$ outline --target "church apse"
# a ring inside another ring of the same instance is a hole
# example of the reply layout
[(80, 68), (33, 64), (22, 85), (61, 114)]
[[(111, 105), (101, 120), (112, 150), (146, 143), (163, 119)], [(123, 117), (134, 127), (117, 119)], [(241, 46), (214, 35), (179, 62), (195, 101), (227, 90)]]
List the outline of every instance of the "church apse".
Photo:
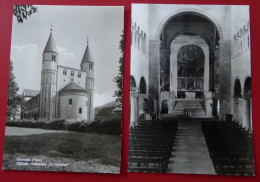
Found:
[(177, 98), (181, 98), (185, 97), (185, 92), (195, 92), (196, 94), (196, 98), (201, 98), (203, 94), (204, 86), (203, 88), (204, 74), (204, 56), (205, 58), (203, 51), (199, 46), (195, 45), (186, 45), (182, 47), (181, 47), (177, 54), (178, 74), (177, 72), (178, 78), (178, 93)]
[(201, 102), (206, 114), (211, 115), (212, 113), (212, 105), (217, 94), (214, 94), (219, 91), (219, 63), (219, 57), (217, 56), (219, 52), (219, 42), (220, 38), (218, 30), (212, 21), (205, 16), (198, 13), (188, 12), (183, 12), (170, 17), (163, 27), (160, 38), (160, 102), (166, 99), (169, 104), (169, 112), (173, 109), (176, 103), (177, 99), (204, 99), (204, 103)]

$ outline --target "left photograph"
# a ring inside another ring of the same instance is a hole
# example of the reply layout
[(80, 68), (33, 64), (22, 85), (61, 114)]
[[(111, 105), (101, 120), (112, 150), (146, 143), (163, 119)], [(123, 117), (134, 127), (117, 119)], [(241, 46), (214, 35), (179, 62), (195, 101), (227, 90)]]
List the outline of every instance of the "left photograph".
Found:
[(11, 170), (56, 171), (100, 173), (120, 173), (121, 147), (122, 94), (123, 46), (124, 10), (123, 6), (64, 6), (42, 5), (15, 5), (13, 12), (12, 38), (11, 45), (9, 83), (3, 164), (2, 170)]

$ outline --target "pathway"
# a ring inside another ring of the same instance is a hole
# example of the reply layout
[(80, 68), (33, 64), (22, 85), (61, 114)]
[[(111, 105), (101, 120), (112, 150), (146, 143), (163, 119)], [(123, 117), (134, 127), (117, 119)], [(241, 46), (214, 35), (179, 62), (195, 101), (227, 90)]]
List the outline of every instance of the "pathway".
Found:
[(198, 174), (215, 174), (214, 167), (209, 155), (208, 150), (204, 136), (201, 130), (201, 122), (197, 120), (181, 120), (178, 124), (178, 130), (176, 136), (176, 138), (173, 149), (172, 156), (170, 159), (168, 167), (168, 173), (177, 173)]

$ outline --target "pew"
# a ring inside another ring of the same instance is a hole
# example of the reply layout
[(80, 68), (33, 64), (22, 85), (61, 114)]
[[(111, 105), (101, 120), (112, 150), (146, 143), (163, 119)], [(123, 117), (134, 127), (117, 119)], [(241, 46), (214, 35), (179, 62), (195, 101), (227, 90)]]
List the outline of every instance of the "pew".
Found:
[(168, 121), (161, 120), (151, 121), (147, 120), (140, 122), (136, 126), (130, 127), (129, 138), (129, 147), (128, 170), (130, 172), (152, 172), (161, 173), (166, 172), (168, 166), (169, 158), (171, 157), (173, 144), (174, 144), (178, 121), (166, 120)]
[(214, 165), (216, 173), (222, 175), (243, 175), (250, 176), (254, 175), (254, 164), (253, 141), (252, 135), (246, 130), (241, 125), (234, 121), (202, 121), (201, 127), (205, 137), (206, 142), (208, 147), (209, 153)]

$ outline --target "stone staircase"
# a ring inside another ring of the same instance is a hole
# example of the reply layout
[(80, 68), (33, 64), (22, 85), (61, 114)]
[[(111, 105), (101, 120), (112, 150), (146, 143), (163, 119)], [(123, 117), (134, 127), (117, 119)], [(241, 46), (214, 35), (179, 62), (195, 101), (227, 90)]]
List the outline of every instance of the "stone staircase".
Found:
[(198, 116), (205, 116), (205, 112), (200, 103), (198, 100), (178, 100), (174, 107), (172, 112), (170, 114), (176, 115), (179, 116), (183, 116), (184, 114), (184, 109), (191, 109), (191, 116), (195, 117)]

